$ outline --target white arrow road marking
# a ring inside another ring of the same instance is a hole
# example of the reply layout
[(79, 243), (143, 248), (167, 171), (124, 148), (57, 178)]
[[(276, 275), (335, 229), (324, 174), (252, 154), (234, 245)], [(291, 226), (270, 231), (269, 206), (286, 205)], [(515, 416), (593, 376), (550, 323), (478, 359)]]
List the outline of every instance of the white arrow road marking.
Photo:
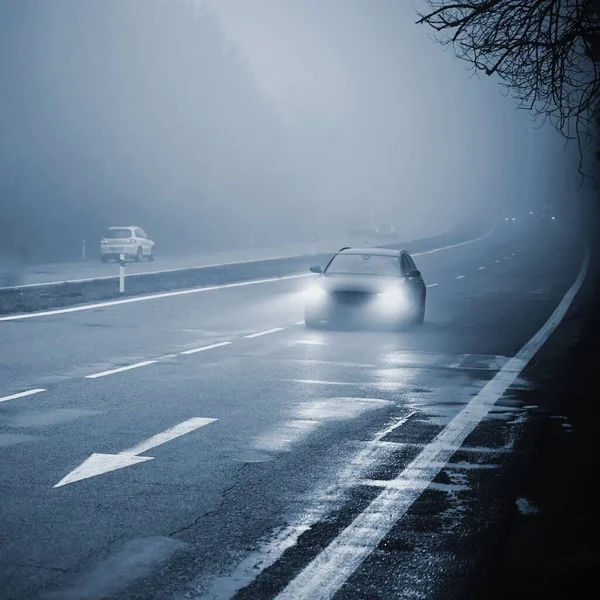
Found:
[(165, 431), (151, 437), (133, 447), (116, 454), (108, 454), (94, 453), (76, 468), (55, 485), (54, 489), (68, 484), (146, 461), (153, 460), (153, 457), (143, 457), (138, 455), (162, 444), (216, 421), (216, 418), (202, 418), (196, 417), (185, 421)]

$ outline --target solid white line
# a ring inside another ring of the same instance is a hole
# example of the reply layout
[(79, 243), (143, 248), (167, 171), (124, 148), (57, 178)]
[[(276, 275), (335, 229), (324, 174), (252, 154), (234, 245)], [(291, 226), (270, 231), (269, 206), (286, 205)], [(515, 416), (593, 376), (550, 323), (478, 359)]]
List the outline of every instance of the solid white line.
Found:
[(102, 372), (90, 375), (84, 376), (90, 379), (94, 379), (118, 373), (142, 367), (152, 364), (154, 364), (158, 361), (154, 360), (148, 360), (150, 361), (145, 361), (131, 365), (126, 366)]
[[(258, 554), (252, 554), (246, 557), (236, 568), (232, 574), (223, 576), (214, 580), (209, 591), (201, 596), (202, 600), (230, 600), (241, 589), (253, 581), (257, 575), (275, 563), (283, 554), (287, 550), (295, 545), (299, 537), (326, 516), (332, 503), (337, 503), (347, 489), (371, 467), (379, 457), (381, 452), (382, 438), (404, 424), (415, 415), (416, 410), (403, 416), (376, 434), (371, 441), (363, 443), (362, 448), (345, 467), (335, 482), (327, 486), (322, 492), (322, 497), (328, 500), (323, 504), (319, 504), (317, 509), (311, 509), (307, 515), (301, 517), (299, 521), (285, 527)], [(388, 449), (397, 447), (396, 443), (390, 443)]]
[(250, 339), (259, 337), (273, 333), (281, 331), (285, 328), (281, 327), (276, 327), (278, 328), (274, 328), (255, 333), (243, 336), (245, 338)]
[(25, 397), (47, 391), (46, 389), (41, 388), (37, 389), (34, 389), (23, 392), (18, 393), (2, 397), (0, 397), (0, 402), (3, 402), (11, 400)]
[(484, 270), (485, 268), (485, 266), (481, 266), (480, 268), (479, 266), (479, 270)]
[(72, 307), (45, 311), (0, 317), (0, 322), (5, 321), (12, 321), (40, 317), (71, 313), (119, 305), (179, 296), (211, 291), (263, 284), (307, 277), (311, 277), (312, 273), (301, 274), (233, 283), (182, 290), (141, 296), (130, 298)]
[(384, 489), (358, 517), (302, 570), (276, 598), (280, 600), (330, 600), (370, 553), (378, 546), (392, 528), (427, 488), (451, 457), (461, 446), (466, 438), (485, 417), (519, 375), (524, 365), (528, 364), (561, 322), (585, 279), (589, 262), (589, 255), (587, 251), (577, 278), (543, 327), (506, 364), (393, 481), (400, 485)]
[(295, 322), (294, 325), (304, 325), (305, 323), (305, 321), (303, 320), (301, 321)]
[(435, 287), (439, 285), (439, 283), (432, 283), (434, 284), (430, 284), (425, 287), (430, 288)]
[(147, 439), (133, 447), (122, 452), (119, 454), (130, 454), (137, 455), (146, 452), (155, 447), (207, 425), (217, 420), (214, 418), (203, 418), (195, 417), (185, 421)]
[(189, 355), (225, 346), (232, 344), (232, 341), (225, 341), (209, 345), (188, 350), (182, 352), (179, 354)]
[(457, 276), (456, 279), (460, 279), (465, 278), (465, 275), (459, 275), (461, 276)]

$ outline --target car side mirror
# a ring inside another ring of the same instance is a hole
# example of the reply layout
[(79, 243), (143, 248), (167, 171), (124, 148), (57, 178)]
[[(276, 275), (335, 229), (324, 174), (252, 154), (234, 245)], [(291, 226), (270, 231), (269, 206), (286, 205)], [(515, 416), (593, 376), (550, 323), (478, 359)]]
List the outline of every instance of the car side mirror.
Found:
[(420, 271), (415, 269), (416, 270), (409, 271), (406, 275), (407, 278), (415, 278), (413, 279), (419, 278), (421, 277), (421, 273)]
[(322, 273), (322, 267), (320, 266), (312, 266), (311, 268), (310, 266), (310, 271), (314, 273)]

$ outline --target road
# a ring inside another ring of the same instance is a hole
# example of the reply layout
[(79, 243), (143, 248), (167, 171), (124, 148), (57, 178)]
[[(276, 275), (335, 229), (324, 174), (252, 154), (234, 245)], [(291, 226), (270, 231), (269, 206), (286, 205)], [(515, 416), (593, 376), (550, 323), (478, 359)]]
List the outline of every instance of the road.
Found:
[[(479, 241), (414, 257), (429, 286), (426, 324), (398, 333), (306, 330), (302, 324), (302, 290), (311, 278), (299, 277), (50, 315), (0, 321), (0, 555), (0, 599), (289, 598), (462, 598), (479, 569), (480, 551), (501, 516), (509, 459), (530, 409), (515, 391), (534, 387), (521, 372), (566, 309), (584, 259), (580, 243), (556, 230), (532, 232), (506, 227)], [(555, 322), (544, 325), (556, 309)]]

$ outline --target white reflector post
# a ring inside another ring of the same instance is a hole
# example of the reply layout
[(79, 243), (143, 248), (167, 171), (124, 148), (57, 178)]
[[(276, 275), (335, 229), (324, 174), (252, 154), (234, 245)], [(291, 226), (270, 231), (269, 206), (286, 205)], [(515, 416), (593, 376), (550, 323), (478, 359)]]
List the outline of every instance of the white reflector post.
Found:
[(125, 256), (122, 252), (119, 257), (120, 261), (119, 274), (119, 290), (120, 294), (124, 294), (125, 288)]

